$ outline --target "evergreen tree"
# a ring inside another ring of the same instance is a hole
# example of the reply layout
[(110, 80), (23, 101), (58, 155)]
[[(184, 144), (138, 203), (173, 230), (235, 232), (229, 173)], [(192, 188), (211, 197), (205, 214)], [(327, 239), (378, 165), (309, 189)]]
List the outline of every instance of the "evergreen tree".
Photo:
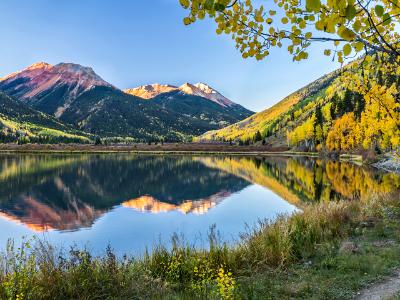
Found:
[(322, 131), (324, 119), (321, 108), (322, 107), (318, 104), (317, 104), (315, 112), (315, 117), (313, 127), (314, 135), (314, 144), (316, 145), (321, 142), (322, 142)]
[(354, 96), (354, 100), (355, 104), (354, 111), (356, 119), (359, 120), (363, 111), (364, 111), (365, 107), (365, 101), (364, 97), (360, 94), (359, 93), (355, 93)]
[(102, 143), (101, 139), (98, 135), (95, 140), (95, 145), (101, 145)]
[(324, 120), (324, 118), (322, 113), (321, 106), (318, 104), (317, 104), (315, 112), (316, 115), (315, 122), (316, 125), (321, 125), (322, 127)]
[(261, 134), (260, 131), (257, 131), (253, 139), (254, 143), (255, 143), (262, 140), (263, 139)]
[(343, 100), (343, 110), (342, 114), (344, 113), (353, 111), (354, 107), (352, 101), (353, 97), (353, 93), (348, 89), (346, 89)]

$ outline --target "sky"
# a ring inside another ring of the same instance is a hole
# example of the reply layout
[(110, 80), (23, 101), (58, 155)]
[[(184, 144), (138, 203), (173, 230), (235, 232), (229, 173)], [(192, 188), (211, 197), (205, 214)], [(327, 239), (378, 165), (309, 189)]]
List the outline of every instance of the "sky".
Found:
[[(309, 60), (300, 62), (293, 62), (291, 57), (285, 49), (276, 49), (262, 62), (251, 59), (243, 59), (229, 37), (215, 35), (216, 24), (210, 20), (201, 21), (189, 26), (184, 26), (182, 20), (188, 12), (179, 6), (179, 0), (0, 0), (0, 35), (1, 39), (0, 56), (0, 77), (24, 68), (36, 62), (43, 61), (53, 64), (64, 62), (70, 62), (92, 67), (102, 78), (119, 88), (123, 89), (153, 83), (180, 85), (186, 82), (205, 82), (232, 100), (254, 111), (260, 111), (271, 106), (286, 96), (339, 66), (323, 55), (323, 47), (318, 45), (311, 49)], [(273, 1), (261, 1), (267, 3)]]

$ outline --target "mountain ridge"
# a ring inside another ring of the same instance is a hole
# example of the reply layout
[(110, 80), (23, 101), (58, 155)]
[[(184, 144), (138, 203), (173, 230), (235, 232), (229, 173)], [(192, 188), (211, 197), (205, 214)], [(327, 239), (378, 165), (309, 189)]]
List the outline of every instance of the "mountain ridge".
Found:
[[(122, 91), (98, 76), (91, 68), (71, 63), (61, 63), (54, 66), (43, 62), (39, 62), (25, 69), (6, 76), (0, 80), (0, 90), (38, 110), (54, 116), (61, 121), (73, 125), (76, 129), (101, 136), (131, 138), (135, 140), (147, 141), (153, 139), (158, 140), (166, 138), (172, 141), (190, 140), (192, 136), (196, 136), (212, 129), (220, 128), (238, 121), (254, 113), (232, 102), (210, 87), (204, 84), (190, 85), (185, 86), (187, 92), (170, 93), (176, 91), (174, 86), (150, 85), (140, 87), (142, 92), (153, 93), (154, 97), (146, 101), (142, 101), (146, 95), (139, 97)], [(162, 97), (168, 94), (168, 99)]]
[(172, 91), (179, 91), (189, 95), (193, 95), (202, 97), (214, 102), (221, 106), (226, 107), (238, 106), (240, 105), (227, 98), (220, 93), (216, 90), (207, 84), (201, 82), (194, 84), (187, 82), (178, 87), (173, 85), (165, 84), (165, 85), (157, 83), (139, 86), (139, 87), (129, 89), (125, 89), (124, 92), (147, 100), (152, 99), (162, 94), (168, 93)]
[(72, 63), (61, 63), (54, 65), (42, 62), (38, 62), (21, 71), (16, 72), (0, 79), (0, 89), (12, 96), (31, 105), (33, 107), (37, 109), (60, 118), (64, 112), (74, 100), (82, 94), (89, 90), (94, 86), (113, 86), (107, 82), (94, 72), (92, 68)]

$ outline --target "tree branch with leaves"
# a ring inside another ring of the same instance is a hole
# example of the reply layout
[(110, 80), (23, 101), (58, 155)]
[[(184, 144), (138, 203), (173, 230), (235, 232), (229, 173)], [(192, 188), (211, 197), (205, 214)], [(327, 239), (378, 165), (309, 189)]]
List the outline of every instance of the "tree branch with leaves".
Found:
[(244, 58), (253, 57), (260, 60), (269, 55), (271, 47), (287, 47), (288, 51), (296, 61), (307, 59), (309, 55), (308, 48), (314, 43), (320, 42), (331, 43), (324, 52), (328, 56), (333, 56), (338, 62), (343, 62), (346, 57), (350, 57), (355, 53), (384, 53), (392, 57), (400, 57), (399, 33), (395, 30), (400, 21), (400, 0), (384, 0), (380, 1), (364, 0), (308, 0), (304, 1), (296, 0), (283, 0), (265, 1), (269, 6), (268, 10), (263, 5), (255, 6), (251, 0), (180, 0), (180, 4), (189, 11), (189, 15), (184, 19), (184, 23), (188, 25), (207, 16), (213, 18), (217, 24), (216, 34), (225, 34), (230, 35)]

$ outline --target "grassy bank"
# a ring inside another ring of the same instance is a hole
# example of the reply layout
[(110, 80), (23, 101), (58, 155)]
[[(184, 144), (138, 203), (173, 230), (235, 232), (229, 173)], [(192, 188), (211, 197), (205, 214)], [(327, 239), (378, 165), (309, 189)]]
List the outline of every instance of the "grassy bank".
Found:
[(10, 244), (7, 251), (2, 254), (0, 265), (0, 299), (8, 299), (150, 299), (190, 299), (195, 298), (236, 299), (261, 299), (310, 298), (343, 299), (350, 298), (365, 285), (391, 273), (394, 268), (400, 267), (400, 208), (399, 195), (385, 196), (374, 195), (367, 201), (323, 203), (305, 207), (303, 211), (291, 216), (281, 217), (273, 223), (265, 223), (243, 236), (236, 246), (230, 247), (218, 243), (214, 235), (210, 233), (210, 249), (198, 250), (180, 243), (176, 239), (172, 251), (160, 246), (151, 254), (139, 259), (127, 258), (117, 259), (110, 248), (103, 257), (92, 257), (89, 252), (74, 250), (64, 253), (40, 242), (26, 244), (16, 249)]

